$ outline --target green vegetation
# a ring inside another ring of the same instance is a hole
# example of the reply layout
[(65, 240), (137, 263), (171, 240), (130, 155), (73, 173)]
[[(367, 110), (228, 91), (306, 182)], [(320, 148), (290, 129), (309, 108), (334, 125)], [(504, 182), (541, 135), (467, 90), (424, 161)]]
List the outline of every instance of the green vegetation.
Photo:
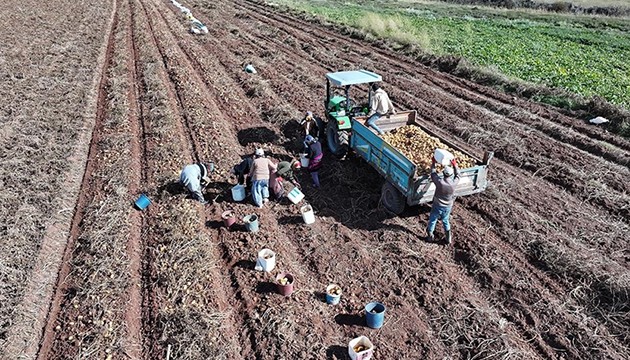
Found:
[(537, 11), (497, 9), (486, 7), (459, 6), (439, 3), (425, 3), (402, 1), (364, 1), (360, 3), (323, 0), (307, 0), (291, 1), (275, 1), (311, 13), (332, 22), (344, 24), (361, 29), (378, 37), (388, 38), (402, 44), (415, 44), (427, 52), (437, 55), (456, 55), (464, 58), (474, 65), (494, 70), (509, 77), (554, 88), (560, 88), (585, 97), (600, 96), (612, 103), (630, 108), (630, 23), (629, 19), (549, 13)]

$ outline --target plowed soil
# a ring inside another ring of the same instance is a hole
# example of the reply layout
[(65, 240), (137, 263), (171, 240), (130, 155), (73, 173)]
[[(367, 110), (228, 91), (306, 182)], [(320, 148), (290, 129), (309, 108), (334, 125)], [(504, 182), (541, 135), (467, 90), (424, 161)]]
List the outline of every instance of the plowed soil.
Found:
[[(106, 52), (93, 71), (102, 73), (94, 84), (93, 134), (85, 173), (64, 250), (41, 252), (60, 264), (53, 290), (42, 298), (52, 306), (34, 317), (33, 333), (24, 339), (19, 326), (7, 326), (0, 339), (7, 341), (7, 358), (72, 359), (348, 359), (347, 341), (364, 334), (375, 344), (375, 359), (625, 359), (630, 357), (630, 181), (630, 141), (555, 110), (426, 67), (380, 43), (356, 40), (338, 30), (258, 2), (192, 0), (183, 3), (209, 28), (209, 35), (193, 36), (183, 15), (167, 0), (115, 0), (109, 25), (98, 30)], [(480, 158), (487, 149), (496, 152), (489, 171), (491, 184), (485, 192), (456, 200), (452, 218), (454, 242), (451, 246), (424, 241), (429, 206), (409, 208), (399, 218), (388, 213), (379, 203), (383, 178), (360, 158), (352, 156), (342, 162), (326, 152), (320, 188), (313, 188), (308, 172), (297, 173), (308, 203), (315, 209), (316, 223), (305, 226), (298, 207), (285, 200), (257, 209), (248, 197), (245, 202), (233, 202), (230, 191), (236, 180), (229, 175), (229, 169), (259, 146), (275, 161), (297, 158), (301, 143), (298, 121), (308, 109), (322, 116), (326, 72), (363, 68), (383, 74), (383, 86), (398, 109), (415, 109), (425, 126)], [(197, 161), (214, 161), (218, 169), (207, 191), (208, 206), (192, 201), (177, 184), (180, 168)], [(374, 300), (387, 306), (383, 328), (366, 327), (364, 306)], [(271, 274), (253, 270), (258, 252), (265, 247), (277, 252), (277, 265)], [(288, 270), (295, 278), (295, 291), (289, 298), (276, 293), (275, 274)], [(326, 305), (324, 290), (332, 282), (343, 289), (340, 305)], [(249, 214), (259, 215), (260, 232), (247, 233), (240, 218)], [(153, 201), (144, 213), (131, 208), (139, 192), (147, 194)], [(233, 210), (240, 219), (232, 230), (223, 227), (220, 213)], [(26, 297), (35, 284), (12, 294), (15, 303)], [(256, 67), (256, 75), (242, 71), (247, 63)], [(9, 314), (0, 322), (13, 324)]]

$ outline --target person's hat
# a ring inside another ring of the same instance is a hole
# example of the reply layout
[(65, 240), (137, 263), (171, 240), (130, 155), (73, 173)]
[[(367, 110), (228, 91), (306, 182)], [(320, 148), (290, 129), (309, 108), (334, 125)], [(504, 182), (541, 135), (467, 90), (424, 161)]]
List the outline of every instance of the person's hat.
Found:
[(307, 119), (311, 119), (313, 117), (313, 113), (311, 111), (307, 111), (305, 117)]
[(315, 138), (311, 135), (307, 135), (305, 138), (305, 142), (309, 144), (315, 142)]
[(261, 148), (257, 148), (255, 151), (255, 155), (258, 156), (262, 156), (260, 157), (264, 156), (264, 150)]
[(448, 166), (445, 166), (443, 169), (443, 173), (444, 177), (451, 177), (449, 176), (453, 175), (453, 171), (452, 167)]
[(294, 170), (301, 169), (301, 165), (300, 161), (294, 160), (291, 166)]

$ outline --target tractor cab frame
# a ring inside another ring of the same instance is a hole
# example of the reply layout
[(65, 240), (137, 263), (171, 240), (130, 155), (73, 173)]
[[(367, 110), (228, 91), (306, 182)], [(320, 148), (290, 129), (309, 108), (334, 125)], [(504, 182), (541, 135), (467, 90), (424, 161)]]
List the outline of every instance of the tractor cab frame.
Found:
[(350, 90), (353, 85), (368, 84), (382, 81), (382, 77), (375, 73), (364, 70), (357, 70), (355, 71), (345, 71), (326, 74), (326, 98), (324, 103), (327, 123), (326, 128), (326, 138), (328, 146), (331, 152), (339, 158), (344, 158), (348, 151), (351, 125), (352, 119), (357, 116), (363, 116), (367, 115), (372, 96), (372, 90), (368, 85), (367, 103), (355, 103), (350, 95)]

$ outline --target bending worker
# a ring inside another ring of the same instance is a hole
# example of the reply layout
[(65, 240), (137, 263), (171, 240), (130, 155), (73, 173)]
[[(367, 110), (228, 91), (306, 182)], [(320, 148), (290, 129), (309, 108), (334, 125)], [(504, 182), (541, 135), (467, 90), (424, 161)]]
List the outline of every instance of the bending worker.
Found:
[(186, 188), (194, 199), (197, 200), (203, 204), (207, 204), (207, 202), (204, 198), (202, 191), (210, 182), (210, 175), (214, 170), (214, 165), (213, 161), (208, 163), (198, 163), (185, 166), (180, 175), (180, 184)]
[(304, 130), (304, 136), (311, 135), (319, 139), (323, 133), (324, 127), (322, 119), (314, 115), (311, 111), (307, 111), (305, 116), (300, 122)]
[(251, 179), (248, 175), (254, 160), (253, 156), (249, 155), (244, 159), (239, 164), (234, 166), (231, 171), (231, 174), (237, 176), (238, 180), (238, 184), (242, 185), (246, 185), (248, 188), (251, 184)]
[(455, 159), (451, 160), (452, 167), (446, 165), (442, 172), (443, 176), (441, 179), (438, 175), (435, 167), (436, 161), (433, 157), (431, 169), (431, 178), (436, 188), (432, 202), (432, 206), (427, 227), (427, 237), (430, 242), (434, 242), (434, 232), (436, 225), (438, 219), (442, 221), (446, 236), (446, 243), (451, 245), (452, 239), (451, 228), (449, 219), (455, 198), (454, 193), (456, 187), (460, 179), (458, 166)]
[(301, 189), (301, 187), (295, 176), (293, 171), (301, 168), (300, 161), (294, 160), (290, 162), (286, 161), (282, 161), (278, 163), (276, 173), (271, 175), (270, 181), (270, 185), (277, 199), (281, 199), (285, 194), (283, 180), (286, 180), (290, 182), (299, 189)]
[(381, 136), (384, 132), (376, 125), (376, 121), (381, 117), (389, 113), (390, 112), (394, 114), (397, 113), (387, 93), (376, 83), (372, 83), (371, 88), (373, 92), (371, 99), (370, 107), (370, 111), (368, 114), (368, 118), (366, 122), (367, 126), (371, 127)]
[(268, 202), (269, 194), (269, 184), (270, 174), (276, 172), (277, 168), (275, 164), (270, 159), (266, 158), (263, 149), (258, 148), (255, 152), (254, 159), (249, 175), (252, 180), (252, 188), (251, 192), (255, 205), (262, 208), (264, 203)]

